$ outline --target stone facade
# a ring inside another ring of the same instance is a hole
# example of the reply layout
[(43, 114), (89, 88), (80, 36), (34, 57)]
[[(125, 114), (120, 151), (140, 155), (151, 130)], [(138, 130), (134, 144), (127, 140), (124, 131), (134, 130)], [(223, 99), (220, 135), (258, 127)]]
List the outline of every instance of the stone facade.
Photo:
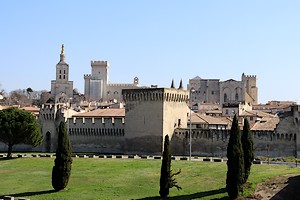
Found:
[(86, 98), (87, 101), (108, 101), (112, 99), (115, 99), (119, 101), (122, 101), (122, 89), (125, 89), (138, 88), (139, 80), (136, 76), (132, 84), (110, 84), (109, 81), (109, 63), (106, 61), (91, 61), (91, 66), (92, 70), (91, 74), (88, 74), (84, 75), (84, 91)]
[(39, 149), (40, 150), (44, 152), (55, 152), (57, 147), (58, 135), (58, 130), (60, 122), (65, 120), (76, 113), (75, 111), (67, 108), (65, 104), (60, 103), (58, 104), (49, 104), (43, 105), (41, 109), (40, 108), (40, 112), (38, 120), (41, 126), (42, 131), (44, 138), (43, 142)]
[(67, 124), (73, 151), (78, 152), (90, 152), (113, 153), (123, 153), (127, 151), (124, 149), (125, 137), (125, 119), (125, 108), (109, 108), (107, 109), (99, 109), (92, 111), (84, 113), (76, 114), (69, 118)]
[(56, 66), (56, 80), (52, 80), (51, 83), (51, 96), (52, 94), (55, 98), (55, 102), (68, 102), (73, 96), (73, 81), (69, 81), (69, 66), (66, 62), (66, 60), (64, 52), (64, 45), (62, 45), (62, 48), (60, 56), (60, 60), (58, 64)]
[[(277, 133), (273, 131), (252, 131), (254, 139), (254, 145), (255, 157), (260, 156), (269, 157), (280, 157), (295, 156), (296, 150), (296, 145), (299, 144), (296, 140), (297, 134), (289, 133)], [(192, 129), (192, 156), (215, 156), (226, 157), (228, 141), (229, 141), (230, 130), (222, 130), (200, 129)], [(173, 135), (171, 142), (171, 150), (174, 155), (189, 155), (189, 129), (177, 129)]]
[(228, 103), (247, 102), (253, 104), (258, 104), (258, 89), (256, 85), (256, 76), (249, 76), (242, 74), (241, 82), (231, 79), (222, 82), (218, 79), (202, 79), (198, 76), (194, 78), (189, 80), (188, 88), (191, 93), (191, 99), (192, 103), (218, 103), (222, 105), (224, 103)]
[(188, 91), (186, 90), (171, 88), (151, 88), (147, 89), (137, 89), (123, 90), (123, 97), (126, 104), (125, 131), (128, 147), (128, 152), (135, 153), (143, 153), (160, 154), (162, 150), (164, 136), (168, 134), (171, 138), (175, 129), (179, 127), (183, 128), (187, 126), (187, 119), (188, 109), (187, 105), (188, 97)]

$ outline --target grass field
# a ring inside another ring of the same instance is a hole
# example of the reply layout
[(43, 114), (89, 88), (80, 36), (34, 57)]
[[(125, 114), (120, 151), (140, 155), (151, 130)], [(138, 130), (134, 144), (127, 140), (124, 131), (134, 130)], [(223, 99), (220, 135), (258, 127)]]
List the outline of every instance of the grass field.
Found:
[[(10, 160), (0, 159), (0, 197), (6, 195), (11, 195), (15, 197), (26, 197), (32, 200), (39, 199), (47, 200), (96, 199), (143, 199), (147, 200), (158, 199), (159, 183), (161, 160), (115, 159), (85, 158), (73, 158), (72, 173), (69, 183), (66, 190), (58, 192), (54, 192), (51, 184), (51, 173), (54, 161), (54, 158), (17, 158)], [(227, 167), (225, 163), (214, 163), (190, 161), (172, 161), (172, 168), (175, 172), (180, 168), (182, 172), (176, 178), (179, 184), (183, 189), (178, 191), (174, 188), (170, 189), (170, 199), (227, 199), (227, 194), (225, 188), (225, 183)], [(252, 189), (247, 190), (245, 195), (254, 192), (254, 188), (256, 184), (270, 177), (285, 174), (299, 174), (300, 170), (294, 167), (265, 165), (253, 165), (249, 181), (252, 186)]]

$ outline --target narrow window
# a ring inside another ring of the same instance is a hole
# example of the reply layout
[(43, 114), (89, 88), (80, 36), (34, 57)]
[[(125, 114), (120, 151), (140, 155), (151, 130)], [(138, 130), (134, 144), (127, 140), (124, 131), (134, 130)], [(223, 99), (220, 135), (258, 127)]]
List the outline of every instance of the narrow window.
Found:
[(228, 101), (226, 92), (224, 95), (224, 102), (227, 102)]
[(237, 102), (239, 98), (238, 93), (236, 93), (235, 98), (235, 99)]

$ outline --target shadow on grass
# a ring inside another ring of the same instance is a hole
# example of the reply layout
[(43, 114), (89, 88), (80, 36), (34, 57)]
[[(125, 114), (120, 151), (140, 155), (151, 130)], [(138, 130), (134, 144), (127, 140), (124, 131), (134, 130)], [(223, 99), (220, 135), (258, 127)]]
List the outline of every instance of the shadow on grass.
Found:
[(19, 197), (25, 197), (37, 195), (48, 194), (55, 193), (56, 191), (52, 189), (52, 190), (39, 191), (33, 192), (25, 192), (21, 193), (9, 194), (1, 196), (0, 195), (0, 199), (4, 198), (4, 196), (8, 196)]
[(12, 160), (20, 158), (18, 157), (2, 157), (1, 156), (0, 161), (8, 160)]
[[(226, 188), (222, 188), (222, 189), (215, 190), (203, 192), (193, 193), (195, 194), (181, 195), (172, 197), (168, 197), (167, 199), (174, 200), (190, 200), (205, 197), (218, 194), (225, 193), (226, 193)], [(154, 196), (156, 197), (147, 197), (139, 199), (136, 200), (151, 200), (162, 199), (158, 196)], [(225, 200), (229, 199), (228, 197), (224, 197), (219, 199), (215, 198), (214, 200)]]

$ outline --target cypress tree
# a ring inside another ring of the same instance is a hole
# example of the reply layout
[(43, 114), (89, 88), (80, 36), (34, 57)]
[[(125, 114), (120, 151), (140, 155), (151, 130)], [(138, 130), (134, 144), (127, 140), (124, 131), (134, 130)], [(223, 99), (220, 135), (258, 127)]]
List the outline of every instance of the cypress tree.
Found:
[(232, 124), (229, 141), (227, 149), (227, 159), (228, 157), (227, 166), (227, 171), (226, 186), (227, 192), (231, 200), (232, 199), (236, 199), (239, 195), (239, 194), (242, 190), (243, 181), (244, 175), (244, 163), (243, 150), (242, 148), (240, 132), (238, 124), (237, 116), (235, 114)]
[(167, 135), (165, 136), (164, 147), (163, 156), (161, 168), (160, 186), (160, 190), (159, 193), (162, 198), (166, 198), (169, 194), (169, 188), (176, 187), (178, 190), (183, 189), (179, 186), (178, 186), (176, 181), (173, 177), (181, 172), (180, 170), (176, 173), (172, 173), (171, 166), (171, 156), (170, 147), (169, 136)]
[(52, 170), (52, 184), (53, 188), (57, 191), (64, 189), (67, 186), (71, 172), (72, 159), (71, 157), (72, 151), (70, 141), (66, 131), (65, 122), (61, 122), (59, 126), (58, 142), (58, 146), (56, 152), (55, 164)]
[(249, 124), (249, 123), (246, 117), (244, 120), (243, 133), (241, 139), (244, 155), (244, 178), (243, 183), (246, 183), (248, 178), (250, 174), (251, 166), (254, 159), (253, 144), (253, 139)]

